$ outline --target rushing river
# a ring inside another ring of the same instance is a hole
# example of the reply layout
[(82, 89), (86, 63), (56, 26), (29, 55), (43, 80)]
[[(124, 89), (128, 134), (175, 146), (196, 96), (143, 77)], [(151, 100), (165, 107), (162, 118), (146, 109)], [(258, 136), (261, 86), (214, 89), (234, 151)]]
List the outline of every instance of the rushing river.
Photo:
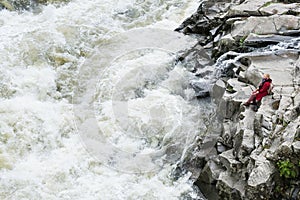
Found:
[(0, 10), (0, 82), (0, 113), (0, 199), (117, 199), (200, 199), (199, 193), (193, 186), (192, 173), (185, 170), (177, 172), (183, 162), (191, 158), (196, 146), (196, 142), (207, 130), (207, 121), (211, 117), (212, 109), (209, 102), (197, 100), (189, 82), (196, 78), (185, 67), (183, 63), (177, 62), (178, 53), (194, 45), (196, 41), (192, 38), (173, 31), (182, 21), (197, 9), (199, 2), (190, 0), (181, 1), (177, 0), (127, 0), (123, 1), (109, 0), (75, 0), (67, 3), (42, 5), (33, 9), (17, 11)]

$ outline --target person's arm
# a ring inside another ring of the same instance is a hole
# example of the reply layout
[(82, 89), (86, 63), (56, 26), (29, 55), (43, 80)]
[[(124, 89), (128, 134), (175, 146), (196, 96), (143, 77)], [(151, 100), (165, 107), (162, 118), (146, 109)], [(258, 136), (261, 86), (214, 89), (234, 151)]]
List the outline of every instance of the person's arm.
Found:
[(267, 92), (270, 86), (270, 84), (271, 83), (267, 82), (265, 84), (264, 83), (262, 87), (259, 91), (258, 89), (258, 93), (260, 93)]
[(251, 93), (255, 94), (259, 93), (260, 87), (261, 89), (264, 84), (264, 81), (260, 82), (260, 83), (256, 89), (257, 90), (255, 90)]

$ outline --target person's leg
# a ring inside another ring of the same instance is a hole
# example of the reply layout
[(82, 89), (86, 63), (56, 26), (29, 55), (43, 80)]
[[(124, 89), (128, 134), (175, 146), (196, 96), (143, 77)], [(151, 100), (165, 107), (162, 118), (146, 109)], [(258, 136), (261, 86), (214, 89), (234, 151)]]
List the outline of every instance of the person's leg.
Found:
[(257, 101), (254, 107), (253, 106), (253, 111), (257, 112), (261, 104), (261, 101)]
[(253, 94), (249, 97), (248, 101), (243, 104), (243, 105), (248, 106), (249, 106), (251, 102), (255, 102), (256, 96), (257, 95)]
[(252, 101), (252, 103), (250, 104), (256, 105), (257, 104), (256, 100), (256, 96)]

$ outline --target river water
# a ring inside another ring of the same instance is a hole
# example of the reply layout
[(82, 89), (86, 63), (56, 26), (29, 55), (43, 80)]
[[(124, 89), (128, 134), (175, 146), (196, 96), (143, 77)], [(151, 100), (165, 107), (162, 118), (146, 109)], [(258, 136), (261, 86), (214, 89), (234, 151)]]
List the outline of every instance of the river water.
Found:
[(193, 187), (193, 173), (186, 170), (178, 170), (182, 164), (192, 158), (198, 138), (203, 136), (207, 130), (207, 123), (213, 111), (209, 102), (196, 100), (189, 82), (196, 78), (185, 67), (183, 63), (178, 63), (176, 59), (179, 53), (195, 44), (196, 40), (172, 31), (198, 8), (199, 2), (188, 0), (183, 1), (175, 0), (134, 0), (119, 1), (115, 0), (76, 0), (66, 3), (45, 5), (31, 10), (12, 11), (0, 10), (0, 71), (0, 92), (1, 98), (0, 113), (0, 199), (165, 199), (200, 199), (199, 191)]

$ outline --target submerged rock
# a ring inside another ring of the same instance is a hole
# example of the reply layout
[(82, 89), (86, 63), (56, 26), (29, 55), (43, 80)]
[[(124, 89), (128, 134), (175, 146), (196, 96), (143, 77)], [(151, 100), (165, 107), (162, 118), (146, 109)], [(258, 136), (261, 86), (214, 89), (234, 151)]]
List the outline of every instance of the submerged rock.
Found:
[(33, 10), (38, 7), (38, 5), (54, 4), (65, 3), (71, 1), (69, 0), (1, 0), (0, 3), (0, 8), (2, 9), (6, 9), (10, 11), (14, 11), (19, 10), (17, 11), (24, 10)]
[(209, 83), (205, 80), (200, 80), (196, 81), (192, 81), (190, 84), (191, 85), (195, 92), (195, 96), (198, 97), (205, 98), (203, 97), (208, 97), (210, 95), (209, 90), (210, 90), (209, 87)]

